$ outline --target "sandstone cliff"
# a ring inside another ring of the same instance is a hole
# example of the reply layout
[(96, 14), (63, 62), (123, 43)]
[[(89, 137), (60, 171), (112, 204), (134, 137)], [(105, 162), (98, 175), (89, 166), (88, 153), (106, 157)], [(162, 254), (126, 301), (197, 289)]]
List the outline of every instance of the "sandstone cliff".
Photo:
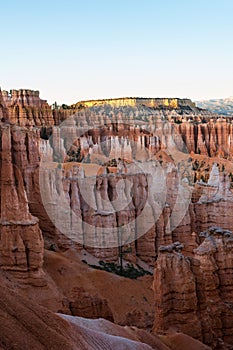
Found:
[(161, 246), (159, 250), (159, 255), (155, 265), (154, 284), (156, 307), (154, 330), (158, 332), (172, 330), (183, 332), (208, 344), (214, 349), (226, 349), (233, 343), (232, 332), (232, 322), (233, 318), (232, 301), (232, 268), (233, 264), (232, 255), (233, 234), (229, 231), (213, 227), (200, 235), (205, 239), (194, 251), (196, 253), (194, 258), (187, 257), (181, 253), (183, 247), (179, 242), (166, 246)]
[(20, 89), (22, 90), (11, 90), (10, 94), (6, 91), (2, 92), (4, 102), (7, 108), (7, 115), (10, 122), (22, 126), (32, 126), (36, 125), (40, 126), (45, 125), (54, 125), (54, 121), (51, 107), (48, 105), (47, 101), (40, 99), (39, 95), (39, 91), (27, 90)]
[(0, 179), (1, 187), (1, 218), (0, 227), (1, 231), (0, 250), (0, 265), (2, 269), (13, 271), (15, 275), (27, 280), (36, 279), (40, 279), (43, 274), (42, 270), (43, 262), (43, 251), (44, 247), (43, 238), (38, 223), (38, 219), (32, 216), (29, 211), (27, 198), (24, 186), (24, 181), (21, 173), (19, 169), (16, 165), (12, 156), (12, 131), (9, 125), (1, 126), (1, 175)]
[(193, 107), (195, 110), (196, 106), (195, 103), (188, 99), (170, 98), (137, 98), (139, 97), (134, 98), (130, 97), (130, 98), (125, 97), (127, 98), (117, 98), (113, 99), (97, 100), (81, 101), (71, 107), (75, 108), (86, 107), (91, 107), (105, 104), (114, 107), (127, 106), (131, 106), (136, 107), (142, 105), (147, 107), (158, 108), (168, 107), (173, 109), (177, 109), (181, 107), (188, 108), (192, 109)]
[(7, 110), (5, 102), (3, 96), (1, 89), (0, 90), (0, 118), (1, 120), (4, 119), (2, 120), (6, 119), (7, 115)]

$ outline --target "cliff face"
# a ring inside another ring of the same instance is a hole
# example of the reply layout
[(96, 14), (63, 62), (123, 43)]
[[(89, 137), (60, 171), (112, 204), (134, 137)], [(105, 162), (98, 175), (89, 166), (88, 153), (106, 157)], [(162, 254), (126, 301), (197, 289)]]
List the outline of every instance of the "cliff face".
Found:
[(75, 108), (86, 107), (91, 107), (101, 105), (108, 105), (112, 107), (116, 107), (127, 106), (137, 107), (141, 105), (148, 107), (157, 108), (169, 107), (170, 108), (176, 109), (181, 107), (188, 108), (192, 109), (192, 108), (196, 109), (195, 103), (188, 99), (170, 98), (134, 98), (130, 97), (132, 98), (117, 98), (113, 99), (97, 100), (81, 101), (71, 107)]
[(7, 116), (7, 110), (4, 99), (1, 89), (0, 91), (0, 119), (3, 119), (1, 118), (5, 119)]
[[(72, 115), (78, 129), (77, 136), (82, 134), (86, 136), (85, 145), (99, 144), (103, 142), (104, 137), (114, 135), (119, 137), (126, 135), (129, 139), (133, 134), (140, 135), (140, 130), (144, 127), (147, 132), (144, 136), (144, 141), (143, 145), (153, 150), (154, 146), (158, 142), (159, 134), (158, 130), (167, 122), (171, 123), (170, 127), (171, 133), (181, 135), (183, 141), (189, 153), (199, 154), (204, 156), (213, 157), (217, 156), (223, 158), (231, 159), (233, 150), (233, 127), (230, 118), (221, 118), (203, 110), (193, 108), (181, 110), (182, 103), (178, 108), (167, 109), (164, 107), (151, 107), (135, 102), (132, 98), (131, 103), (126, 101), (128, 105), (121, 104), (120, 106), (107, 104), (90, 102), (92, 107), (88, 108), (64, 110), (62, 109), (53, 111), (55, 118), (55, 124), (57, 125), (59, 120), (63, 121)], [(70, 127), (68, 119), (63, 127)], [(186, 107), (190, 105), (187, 102)], [(162, 135), (165, 134), (163, 129)], [(84, 131), (88, 131), (87, 135)], [(161, 140), (163, 144), (166, 142)]]
[(233, 316), (232, 305), (232, 268), (233, 264), (232, 255), (233, 234), (229, 231), (213, 227), (200, 235), (206, 239), (194, 250), (196, 258), (189, 258), (181, 253), (182, 245), (178, 242), (170, 245), (160, 247), (159, 254), (155, 267), (154, 284), (156, 307), (154, 331), (167, 331), (170, 329), (183, 332), (208, 344), (214, 349), (223, 349), (232, 344), (233, 340), (232, 335), (232, 320)]
[(79, 120), (78, 126), (80, 134), (91, 127), (95, 128), (102, 125), (114, 123), (131, 124), (141, 126), (143, 122), (147, 122), (148, 127), (152, 128), (165, 119), (173, 123), (178, 133), (182, 135), (183, 140), (189, 152), (210, 156), (231, 157), (233, 148), (232, 123), (227, 119), (220, 119), (216, 116), (204, 110), (200, 110), (189, 99), (157, 99), (129, 98), (87, 101), (80, 102), (66, 109), (60, 108), (56, 109), (52, 109), (45, 100), (40, 99), (38, 91), (28, 90), (12, 90), (10, 94), (6, 91), (0, 92), (0, 117), (8, 118), (11, 123), (23, 126), (29, 126), (48, 127), (59, 124), (74, 114)]
[(207, 123), (201, 124), (183, 123), (179, 126), (179, 130), (187, 147), (189, 151), (206, 156), (212, 157), (217, 156), (230, 159), (232, 158), (233, 144), (233, 136), (232, 132), (233, 128), (233, 124), (225, 119), (220, 118), (216, 120), (211, 120)]
[(231, 231), (225, 230), (217, 227), (213, 227), (200, 234), (206, 238), (201, 245), (195, 250), (195, 256), (200, 262), (200, 268), (202, 272), (205, 283), (204, 285), (204, 289), (206, 296), (207, 304), (210, 310), (211, 320), (213, 330), (214, 338), (222, 338), (226, 343), (233, 344), (233, 331), (232, 327), (233, 323), (233, 298), (232, 294), (233, 288), (233, 282), (232, 278), (233, 268), (233, 259), (232, 255), (233, 241), (233, 235)]
[(27, 198), (24, 186), (24, 182), (21, 171), (16, 165), (12, 156), (13, 151), (12, 138), (13, 132), (9, 125), (1, 127), (1, 212), (1, 218), (0, 227), (1, 231), (0, 250), (0, 265), (2, 269), (12, 271), (15, 275), (27, 280), (37, 280), (42, 277), (43, 253), (44, 245), (42, 235), (38, 223), (38, 219), (32, 216), (29, 211)]
[[(181, 252), (183, 246), (178, 241), (167, 246), (161, 246), (159, 249), (159, 255), (155, 265), (154, 284), (153, 284), (155, 292), (155, 318), (154, 331), (160, 332), (163, 331), (173, 330), (183, 332), (202, 341), (202, 326), (200, 316), (199, 297), (197, 293), (198, 282), (204, 282), (202, 281), (198, 281), (193, 272), (193, 268), (199, 269), (200, 263), (197, 261), (184, 256)], [(202, 313), (206, 312), (206, 306), (205, 303), (203, 305), (205, 309), (202, 308)]]
[(7, 109), (7, 116), (10, 122), (22, 126), (31, 126), (38, 125), (36, 126), (50, 125), (54, 125), (54, 120), (52, 110), (51, 108), (45, 100), (41, 100), (39, 96), (39, 91), (27, 90), (20, 89), (22, 90), (11, 90), (10, 94), (6, 91), (2, 91), (3, 100)]

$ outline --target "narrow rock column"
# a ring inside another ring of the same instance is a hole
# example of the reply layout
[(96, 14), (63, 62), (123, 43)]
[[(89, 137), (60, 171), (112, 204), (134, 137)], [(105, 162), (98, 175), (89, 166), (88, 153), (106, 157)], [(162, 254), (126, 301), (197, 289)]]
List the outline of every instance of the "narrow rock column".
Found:
[(38, 223), (38, 219), (32, 216), (29, 211), (27, 199), (22, 176), (20, 171), (13, 163), (12, 155), (11, 132), (11, 127), (8, 125), (1, 129), (1, 156), (0, 183), (1, 188), (0, 192), (1, 196), (0, 245), (0, 268), (11, 271), (22, 278), (29, 279), (41, 278), (43, 275), (42, 265), (43, 267), (43, 255), (44, 247), (43, 238)]

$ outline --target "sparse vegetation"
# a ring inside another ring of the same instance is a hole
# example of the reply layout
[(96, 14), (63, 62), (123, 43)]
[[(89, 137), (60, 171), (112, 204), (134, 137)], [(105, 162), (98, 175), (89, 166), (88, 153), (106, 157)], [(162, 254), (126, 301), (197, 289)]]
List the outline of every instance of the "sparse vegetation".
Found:
[(89, 154), (83, 159), (83, 163), (89, 163), (87, 164), (91, 163), (91, 161), (90, 154)]
[(81, 162), (83, 159), (83, 155), (81, 153), (81, 148), (80, 147), (76, 149), (78, 150), (71, 149), (73, 150), (71, 150), (67, 153), (69, 157), (70, 158), (66, 161), (69, 162)]
[(56, 252), (57, 250), (56, 244), (54, 243), (50, 245), (49, 250), (52, 251)]
[(202, 178), (200, 178), (202, 182), (206, 182), (205, 178), (202, 174), (201, 177)]
[(72, 107), (65, 104), (62, 104), (61, 107), (63, 109), (72, 109)]
[[(92, 268), (105, 271), (128, 278), (132, 279), (136, 279), (139, 277), (146, 275), (151, 275), (153, 274), (149, 272), (137, 265), (137, 269), (133, 264), (128, 264), (124, 267), (123, 268), (119, 265), (118, 264), (109, 262), (99, 261), (99, 265), (95, 265), (87, 264)], [(88, 262), (84, 261), (82, 262), (86, 263)]]

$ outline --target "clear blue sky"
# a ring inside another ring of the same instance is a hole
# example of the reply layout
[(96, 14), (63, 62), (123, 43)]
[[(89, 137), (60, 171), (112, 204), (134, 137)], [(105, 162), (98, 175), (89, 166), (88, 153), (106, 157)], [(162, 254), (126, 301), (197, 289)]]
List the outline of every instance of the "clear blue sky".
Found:
[(233, 95), (233, 0), (81, 0), (46, 0), (33, 1), (25, 0), (2, 0), (0, 6), (0, 23), (1, 27), (0, 84), (2, 89), (21, 88), (37, 89), (41, 91), (41, 97), (46, 98), (51, 102), (70, 103), (83, 99), (129, 96), (143, 96), (147, 97), (166, 96), (188, 97), (195, 99), (226, 97)]

